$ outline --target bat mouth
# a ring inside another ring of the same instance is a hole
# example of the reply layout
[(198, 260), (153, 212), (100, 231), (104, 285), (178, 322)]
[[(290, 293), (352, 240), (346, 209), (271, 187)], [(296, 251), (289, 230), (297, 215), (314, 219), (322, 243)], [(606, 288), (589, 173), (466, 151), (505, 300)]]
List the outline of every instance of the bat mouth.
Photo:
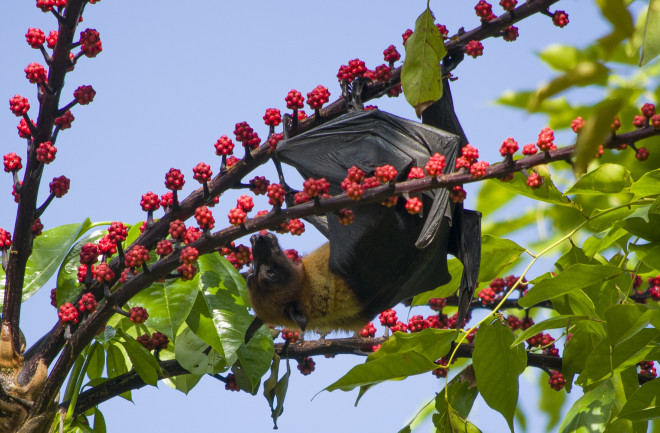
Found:
[(272, 257), (283, 254), (277, 239), (273, 234), (268, 233), (266, 234), (256, 234), (251, 237), (250, 240), (252, 247), (254, 274), (258, 273), (261, 264), (272, 261)]

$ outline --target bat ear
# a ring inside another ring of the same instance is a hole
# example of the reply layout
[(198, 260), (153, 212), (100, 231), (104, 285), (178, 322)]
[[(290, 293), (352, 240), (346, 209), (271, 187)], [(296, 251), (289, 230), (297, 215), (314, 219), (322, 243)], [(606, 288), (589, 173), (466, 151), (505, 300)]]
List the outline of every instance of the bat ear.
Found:
[(307, 325), (307, 319), (294, 305), (290, 305), (287, 309), (288, 314), (291, 318), (304, 333)]

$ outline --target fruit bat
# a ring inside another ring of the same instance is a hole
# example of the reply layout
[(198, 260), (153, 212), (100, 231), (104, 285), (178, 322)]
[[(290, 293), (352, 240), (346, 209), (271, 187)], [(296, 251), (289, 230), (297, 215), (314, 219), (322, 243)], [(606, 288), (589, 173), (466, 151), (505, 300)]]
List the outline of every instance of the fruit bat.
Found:
[[(361, 204), (353, 208), (355, 220), (345, 227), (333, 213), (310, 220), (330, 241), (296, 263), (283, 253), (273, 234), (251, 236), (253, 267), (247, 278), (249, 297), (257, 317), (246, 333), (246, 341), (264, 322), (318, 331), (359, 329), (378, 313), (418, 294), (448, 283), (451, 278), (447, 268), (447, 253), (456, 256), (465, 265), (459, 290), (458, 322), (461, 327), (477, 284), (481, 243), (480, 214), (453, 202), (447, 188), (421, 192), (423, 210), (421, 215), (411, 215), (405, 209), (405, 200), (400, 198), (395, 207), (386, 207), (378, 203)], [(448, 80), (443, 79), (443, 97), (423, 111), (421, 124), (378, 110), (355, 110), (294, 137), (281, 141), (276, 150), (276, 159), (296, 168), (304, 178), (326, 178), (330, 184), (330, 195), (342, 194), (341, 183), (350, 167), (357, 166), (370, 176), (379, 165), (391, 164), (397, 171), (396, 181), (406, 180), (411, 167), (423, 167), (435, 152), (445, 155), (445, 174), (454, 172), (456, 159), (467, 140), (455, 113)]]

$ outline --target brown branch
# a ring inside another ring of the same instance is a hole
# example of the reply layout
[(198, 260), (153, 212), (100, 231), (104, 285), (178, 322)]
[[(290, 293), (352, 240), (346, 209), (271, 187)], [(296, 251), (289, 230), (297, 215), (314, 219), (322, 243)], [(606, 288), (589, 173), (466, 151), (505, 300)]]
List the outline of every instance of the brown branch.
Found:
[(32, 251), (33, 236), (31, 228), (35, 218), (37, 195), (44, 164), (36, 160), (36, 147), (41, 143), (49, 140), (51, 136), (66, 72), (69, 67), (69, 47), (74, 35), (75, 29), (84, 4), (84, 0), (71, 0), (67, 3), (65, 15), (62, 19), (58, 19), (59, 25), (58, 42), (54, 51), (48, 74), (48, 86), (54, 92), (45, 92), (38, 97), (40, 104), (36, 130), (31, 139), (32, 144), (29, 148), (28, 159), (21, 189), (14, 229), (14, 237), (9, 256), (2, 314), (2, 333), (10, 335), (14, 353), (18, 354), (20, 333), (19, 328), (21, 301), (26, 265), (28, 259)]

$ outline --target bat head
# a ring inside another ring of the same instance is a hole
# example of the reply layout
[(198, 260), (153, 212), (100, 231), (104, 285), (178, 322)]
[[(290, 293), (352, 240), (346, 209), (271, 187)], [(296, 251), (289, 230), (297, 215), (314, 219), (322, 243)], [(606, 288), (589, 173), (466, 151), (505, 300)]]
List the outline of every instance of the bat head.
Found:
[(290, 321), (287, 309), (298, 297), (304, 278), (304, 270), (302, 265), (296, 263), (284, 254), (278, 243), (277, 239), (271, 232), (264, 235), (258, 234), (251, 236), (253, 263), (253, 268), (247, 277), (248, 292), (251, 304), (258, 317), (269, 323), (280, 323), (283, 316)]

